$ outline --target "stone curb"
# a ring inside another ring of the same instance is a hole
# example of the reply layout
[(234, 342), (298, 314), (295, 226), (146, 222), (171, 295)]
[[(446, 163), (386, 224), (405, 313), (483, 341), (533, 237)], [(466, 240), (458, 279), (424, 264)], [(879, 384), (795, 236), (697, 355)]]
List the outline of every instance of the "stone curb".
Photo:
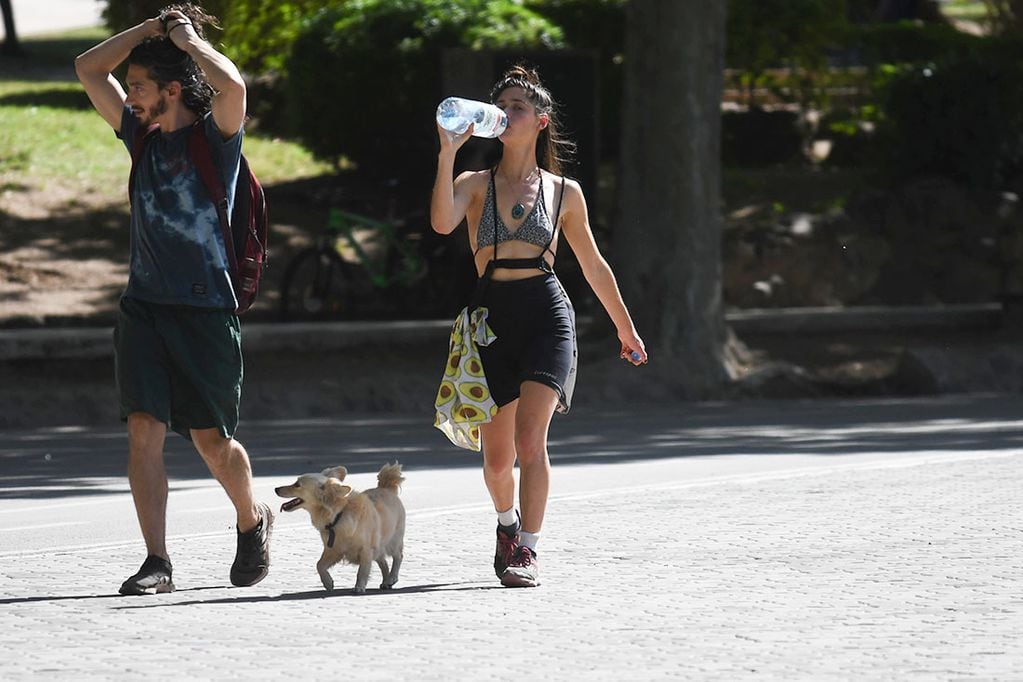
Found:
[(813, 333), (851, 331), (879, 331), (936, 329), (959, 330), (997, 327), (1003, 316), (1003, 309), (1000, 303), (985, 303), (938, 306), (900, 306), (896, 307), (870, 306), (847, 308), (827, 307), (748, 310), (726, 314), (726, 320), (737, 333), (781, 333), (800, 332)]
[[(1000, 303), (944, 306), (908, 307), (808, 308), (765, 309), (726, 313), (726, 322), (738, 333), (804, 333), (928, 329), (964, 329), (991, 328), (997, 326), (1003, 314)], [(368, 344), (412, 345), (444, 339), (450, 331), (451, 320), (385, 322), (265, 323), (243, 324), (245, 349), (253, 352), (306, 351), (332, 351)], [(109, 358), (112, 354), (111, 328), (106, 327), (0, 330), (0, 361), (67, 358), (78, 359)]]

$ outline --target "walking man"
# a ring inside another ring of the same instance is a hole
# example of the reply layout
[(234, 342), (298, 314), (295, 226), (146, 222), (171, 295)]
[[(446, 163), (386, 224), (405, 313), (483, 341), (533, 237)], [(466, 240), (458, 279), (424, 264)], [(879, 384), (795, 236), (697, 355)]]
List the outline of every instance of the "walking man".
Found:
[[(215, 207), (189, 153), (189, 135), (204, 135), (231, 202), (239, 169), (246, 105), (246, 88), (235, 64), (205, 41), (204, 26), (216, 21), (199, 7), (190, 3), (167, 6), (159, 15), (102, 42), (76, 58), (76, 72), (97, 112), (109, 123), (134, 157), (130, 187), (131, 223), (130, 272), (114, 334), (116, 375), (121, 416), (127, 423), (129, 447), (128, 476), (148, 556), (139, 570), (119, 587), (122, 595), (173, 591), (172, 568), (166, 545), (166, 512), (168, 485), (163, 453), (167, 426), (189, 439), (226, 492), (236, 509), (237, 551), (229, 576), (233, 586), (251, 586), (267, 576), (273, 515), (268, 505), (254, 501), (250, 462), (244, 447), (232, 437), (237, 426), (243, 373), (240, 332), (227, 252)], [(127, 60), (126, 91), (111, 72)]]

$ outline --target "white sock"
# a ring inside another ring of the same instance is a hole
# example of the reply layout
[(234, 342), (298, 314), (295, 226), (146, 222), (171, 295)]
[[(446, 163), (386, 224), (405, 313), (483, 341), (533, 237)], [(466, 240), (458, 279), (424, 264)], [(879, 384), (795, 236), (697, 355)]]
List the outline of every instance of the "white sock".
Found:
[(498, 523), (505, 527), (511, 527), (517, 525), (518, 521), (518, 517), (513, 506), (513, 507), (502, 512), (498, 512)]
[(519, 545), (527, 547), (535, 553), (537, 543), (540, 537), (540, 532), (533, 533), (522, 531), (519, 532)]

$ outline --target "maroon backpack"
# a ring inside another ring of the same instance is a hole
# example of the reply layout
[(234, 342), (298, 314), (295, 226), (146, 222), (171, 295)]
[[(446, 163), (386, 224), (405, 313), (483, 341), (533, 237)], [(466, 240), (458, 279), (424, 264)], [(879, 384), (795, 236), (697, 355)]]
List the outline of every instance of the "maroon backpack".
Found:
[[(233, 209), (228, 216), (228, 203), (224, 184), (213, 163), (213, 159), (200, 119), (189, 130), (188, 149), (194, 165), (216, 208), (227, 253), (234, 291), (238, 303), (236, 313), (244, 313), (254, 304), (262, 274), (267, 262), (268, 206), (262, 185), (252, 172), (245, 156), (241, 156)], [(132, 148), (132, 165), (129, 182), (129, 198), (133, 189), (136, 162), (140, 158), (146, 139), (160, 127), (155, 124), (144, 130), (140, 128), (136, 133)]]

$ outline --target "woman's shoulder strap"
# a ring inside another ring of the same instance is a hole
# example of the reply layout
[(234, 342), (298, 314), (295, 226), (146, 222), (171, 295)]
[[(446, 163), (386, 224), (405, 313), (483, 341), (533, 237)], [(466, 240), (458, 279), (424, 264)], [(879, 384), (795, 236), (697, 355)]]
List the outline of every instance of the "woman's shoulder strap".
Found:
[(563, 174), (561, 177), (561, 184), (554, 222), (554, 232), (558, 230), (558, 225), (565, 192), (565, 185), (568, 183), (566, 178)]
[[(556, 258), (556, 253), (550, 248), (557, 237), (559, 226), (561, 207), (563, 202), (565, 189), (566, 180), (565, 176), (561, 176), (561, 186), (558, 199), (557, 206), (552, 226), (551, 235), (544, 248), (544, 253), (550, 252), (552, 256)], [(545, 262), (542, 256), (541, 257), (541, 262)]]

